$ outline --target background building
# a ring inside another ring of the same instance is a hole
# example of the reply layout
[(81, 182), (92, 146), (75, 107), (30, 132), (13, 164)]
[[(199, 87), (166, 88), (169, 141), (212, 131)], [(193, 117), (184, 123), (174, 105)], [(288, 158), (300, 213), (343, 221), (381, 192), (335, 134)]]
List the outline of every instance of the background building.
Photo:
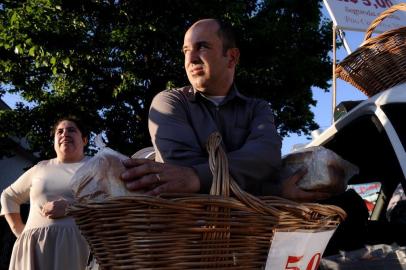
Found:
[[(0, 158), (0, 192), (1, 192), (12, 183), (24, 172), (33, 165), (36, 160), (35, 155), (29, 151), (27, 145), (24, 140), (19, 140), (15, 138), (7, 138), (5, 143), (13, 145), (13, 152), (11, 156)], [(10, 261), (11, 252), (15, 239), (4, 217), (0, 215), (0, 269), (8, 269), (9, 259)], [(23, 220), (26, 220), (29, 208), (28, 204), (21, 206), (21, 212)], [(0, 99), (0, 110), (7, 110), (11, 109), (4, 101)]]

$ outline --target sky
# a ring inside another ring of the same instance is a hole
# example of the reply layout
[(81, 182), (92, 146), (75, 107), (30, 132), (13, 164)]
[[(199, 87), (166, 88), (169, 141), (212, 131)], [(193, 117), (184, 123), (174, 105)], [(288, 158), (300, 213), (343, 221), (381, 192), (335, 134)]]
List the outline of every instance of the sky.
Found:
[[(311, 110), (315, 115), (314, 120), (319, 126), (320, 131), (327, 129), (332, 123), (333, 114), (332, 103), (332, 87), (330, 87), (329, 92), (316, 88), (312, 88), (313, 98), (317, 101), (316, 106), (311, 106)], [(348, 83), (340, 79), (336, 79), (336, 105), (343, 101), (354, 100), (364, 100), (368, 97), (359, 90)], [(305, 135), (290, 134), (290, 135), (284, 138), (282, 144), (282, 155), (285, 155), (291, 152), (295, 146), (300, 146), (309, 143), (311, 140), (311, 136)], [(358, 48), (363, 41), (365, 32), (344, 31), (346, 40), (352, 52)], [(336, 56), (337, 62), (341, 62), (348, 54), (343, 46), (336, 50)], [(322, 12), (324, 16), (330, 18), (324, 4)], [(332, 58), (332, 51), (331, 56)]]
[[(317, 102), (316, 106), (311, 106), (311, 109), (315, 116), (314, 120), (320, 127), (321, 131), (329, 127), (332, 123), (332, 86), (327, 93), (326, 91), (316, 88), (312, 89), (313, 97)], [(367, 98), (364, 94), (346, 82), (340, 79), (337, 79), (336, 94), (336, 104), (338, 105), (341, 101), (352, 100), (363, 100)], [(311, 137), (306, 135), (291, 134), (283, 139), (282, 148), (282, 154), (285, 155), (291, 151), (295, 145), (306, 144), (311, 141)], [(365, 34), (362, 32), (345, 31), (346, 39), (352, 51), (354, 51), (362, 42)], [(16, 102), (21, 100), (18, 95), (4, 94), (3, 99), (9, 106), (13, 108)], [(336, 55), (338, 63), (348, 55), (344, 47), (337, 49)], [(322, 11), (323, 15), (329, 18), (328, 13), (323, 4), (323, 9)]]

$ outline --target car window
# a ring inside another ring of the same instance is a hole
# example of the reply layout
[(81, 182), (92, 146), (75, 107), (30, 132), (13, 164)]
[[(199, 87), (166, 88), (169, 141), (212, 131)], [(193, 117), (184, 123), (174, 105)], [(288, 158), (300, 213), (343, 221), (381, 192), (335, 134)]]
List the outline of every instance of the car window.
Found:
[(404, 149), (406, 149), (406, 126), (404, 123), (404, 117), (406, 114), (406, 104), (404, 103), (392, 103), (390, 104), (384, 105), (381, 107), (389, 119), (397, 133)]
[[(360, 184), (369, 184), (377, 182), (381, 184), (379, 195), (377, 200), (373, 206), (373, 211), (370, 217), (371, 220), (386, 220), (386, 210), (389, 200), (400, 181), (404, 180), (403, 172), (390, 140), (380, 121), (374, 114), (359, 116), (343, 127), (331, 138), (322, 145), (334, 151), (343, 158), (359, 167), (359, 174), (349, 180), (349, 185)], [(372, 208), (371, 204), (368, 208)]]
[(360, 196), (364, 201), (369, 213), (370, 218), (375, 207), (379, 194), (381, 190), (381, 183), (379, 182), (372, 182), (370, 183), (356, 184), (348, 185), (348, 189), (354, 189)]

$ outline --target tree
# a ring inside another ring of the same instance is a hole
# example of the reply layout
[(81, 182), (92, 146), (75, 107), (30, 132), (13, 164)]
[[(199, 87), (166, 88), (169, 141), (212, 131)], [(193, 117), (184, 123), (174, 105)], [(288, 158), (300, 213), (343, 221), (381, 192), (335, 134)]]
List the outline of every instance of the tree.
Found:
[[(30, 105), (19, 104), (15, 110), (0, 110), (0, 141), (10, 136), (27, 137), (33, 151), (39, 153), (41, 159), (53, 156), (49, 133), (50, 127), (58, 117), (68, 114), (79, 114), (95, 133), (105, 131), (111, 147), (129, 155), (142, 147), (150, 145), (147, 124), (148, 108), (154, 95), (164, 89), (188, 84), (183, 67), (183, 57), (180, 51), (185, 30), (197, 19), (211, 17), (226, 19), (237, 28), (242, 55), (237, 74), (237, 87), (247, 95), (260, 97), (270, 101), (275, 113), (279, 131), (283, 136), (289, 132), (308, 133), (317, 127), (309, 107), (316, 104), (311, 95), (311, 87), (315, 86), (327, 91), (331, 67), (331, 60), (328, 55), (332, 45), (330, 23), (321, 19), (321, 1), (307, 0), (272, 0), (267, 1), (245, 0), (222, 0), (190, 1), (172, 0), (152, 1), (130, 0), (4, 0), (0, 6), (0, 81), (1, 85), (0, 94), (7, 92), (20, 94)], [(0, 154), (4, 154), (5, 147)]]

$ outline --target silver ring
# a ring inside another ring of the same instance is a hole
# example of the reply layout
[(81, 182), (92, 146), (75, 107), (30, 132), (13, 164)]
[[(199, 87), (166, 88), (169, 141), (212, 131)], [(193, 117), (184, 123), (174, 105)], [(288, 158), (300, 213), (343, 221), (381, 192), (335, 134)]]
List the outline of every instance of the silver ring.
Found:
[(156, 173), (155, 175), (157, 179), (157, 183), (160, 183), (161, 182), (161, 178), (159, 174), (160, 173)]

